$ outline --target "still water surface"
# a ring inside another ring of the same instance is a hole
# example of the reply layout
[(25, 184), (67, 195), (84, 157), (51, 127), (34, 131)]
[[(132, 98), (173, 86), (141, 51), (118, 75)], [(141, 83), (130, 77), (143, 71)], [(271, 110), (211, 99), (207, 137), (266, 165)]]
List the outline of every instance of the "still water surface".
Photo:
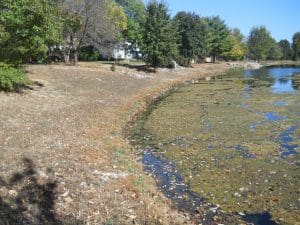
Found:
[(215, 221), (233, 224), (241, 218), (248, 222), (255, 224), (297, 224), (300, 220), (299, 212), (300, 200), (300, 172), (299, 168), (300, 130), (300, 67), (274, 67), (257, 70), (232, 71), (225, 75), (217, 77), (212, 81), (201, 81), (197, 84), (187, 86), (176, 90), (157, 104), (148, 115), (137, 123), (131, 134), (136, 143), (143, 151), (143, 161), (146, 171), (152, 174), (157, 178), (159, 185), (168, 197), (181, 209), (192, 213), (198, 221), (204, 224), (211, 224)]

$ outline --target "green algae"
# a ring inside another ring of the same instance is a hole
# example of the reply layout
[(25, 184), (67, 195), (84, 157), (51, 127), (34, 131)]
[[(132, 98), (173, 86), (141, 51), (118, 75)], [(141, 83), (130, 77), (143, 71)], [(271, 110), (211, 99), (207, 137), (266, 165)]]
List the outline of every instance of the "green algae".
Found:
[[(241, 212), (246, 213), (270, 212), (273, 219), (283, 224), (296, 224), (300, 219), (299, 208), (300, 204), (299, 148), (296, 149), (297, 154), (292, 154), (285, 158), (281, 157), (282, 145), (278, 138), (284, 131), (295, 125), (299, 126), (300, 96), (299, 92), (276, 95), (270, 91), (270, 78), (261, 79), (245, 78), (240, 72), (232, 76), (225, 76), (213, 82), (209, 81), (202, 81), (196, 84), (180, 88), (160, 102), (156, 106), (142, 123), (143, 129), (138, 131), (147, 134), (143, 138), (159, 152), (174, 162), (184, 178), (185, 182), (189, 184), (192, 190), (203, 196), (213, 203), (220, 206), (227, 213)], [(299, 129), (298, 127), (288, 144), (300, 146)], [(284, 101), (284, 106), (279, 106), (273, 103)]]

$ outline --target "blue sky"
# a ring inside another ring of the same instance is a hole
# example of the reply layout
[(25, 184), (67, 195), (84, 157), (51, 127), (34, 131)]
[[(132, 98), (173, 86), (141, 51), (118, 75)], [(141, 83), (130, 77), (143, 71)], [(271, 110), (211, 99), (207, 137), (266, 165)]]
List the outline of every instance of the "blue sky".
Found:
[(291, 41), (293, 34), (300, 31), (300, 0), (164, 0), (168, 5), (168, 6), (173, 17), (178, 11), (187, 11), (194, 12), (201, 16), (214, 16), (219, 15), (230, 28), (238, 27), (244, 35), (248, 35), (252, 27), (263, 25), (270, 31), (272, 36), (278, 41), (282, 39), (287, 39)]

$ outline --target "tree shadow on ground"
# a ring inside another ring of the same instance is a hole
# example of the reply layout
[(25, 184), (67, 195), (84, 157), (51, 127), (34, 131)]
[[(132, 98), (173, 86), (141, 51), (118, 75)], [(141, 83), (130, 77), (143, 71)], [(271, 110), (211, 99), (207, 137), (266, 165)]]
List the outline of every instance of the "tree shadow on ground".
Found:
[(54, 209), (56, 198), (56, 193), (57, 181), (51, 181), (43, 183), (39, 182), (34, 163), (28, 158), (23, 158), (24, 170), (21, 172), (15, 172), (7, 181), (0, 177), (0, 189), (7, 189), (8, 195), (4, 197), (0, 195), (0, 225), (77, 225), (84, 223), (68, 216), (57, 216), (54, 211)]
[(140, 72), (151, 73), (156, 73), (156, 68), (152, 67), (148, 65), (138, 65), (122, 64), (116, 64), (119, 66), (125, 67), (130, 69), (134, 69)]

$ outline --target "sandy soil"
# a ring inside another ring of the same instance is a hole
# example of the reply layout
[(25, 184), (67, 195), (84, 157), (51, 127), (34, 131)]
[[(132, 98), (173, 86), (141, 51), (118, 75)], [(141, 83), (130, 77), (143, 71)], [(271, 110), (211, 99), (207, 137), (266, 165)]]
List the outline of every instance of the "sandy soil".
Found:
[(22, 93), (0, 93), (0, 224), (187, 224), (191, 223), (188, 216), (174, 210), (170, 203), (156, 188), (153, 179), (145, 175), (136, 155), (122, 133), (123, 128), (132, 120), (137, 113), (143, 111), (151, 100), (173, 86), (192, 79), (223, 72), (230, 67), (225, 64), (204, 64), (193, 66), (195, 68), (170, 70), (162, 69), (155, 73), (147, 73), (124, 67), (118, 67), (116, 72), (110, 71), (110, 66), (96, 63), (81, 63), (75, 67), (63, 65), (30, 65), (26, 67), (30, 79), (37, 83)]

